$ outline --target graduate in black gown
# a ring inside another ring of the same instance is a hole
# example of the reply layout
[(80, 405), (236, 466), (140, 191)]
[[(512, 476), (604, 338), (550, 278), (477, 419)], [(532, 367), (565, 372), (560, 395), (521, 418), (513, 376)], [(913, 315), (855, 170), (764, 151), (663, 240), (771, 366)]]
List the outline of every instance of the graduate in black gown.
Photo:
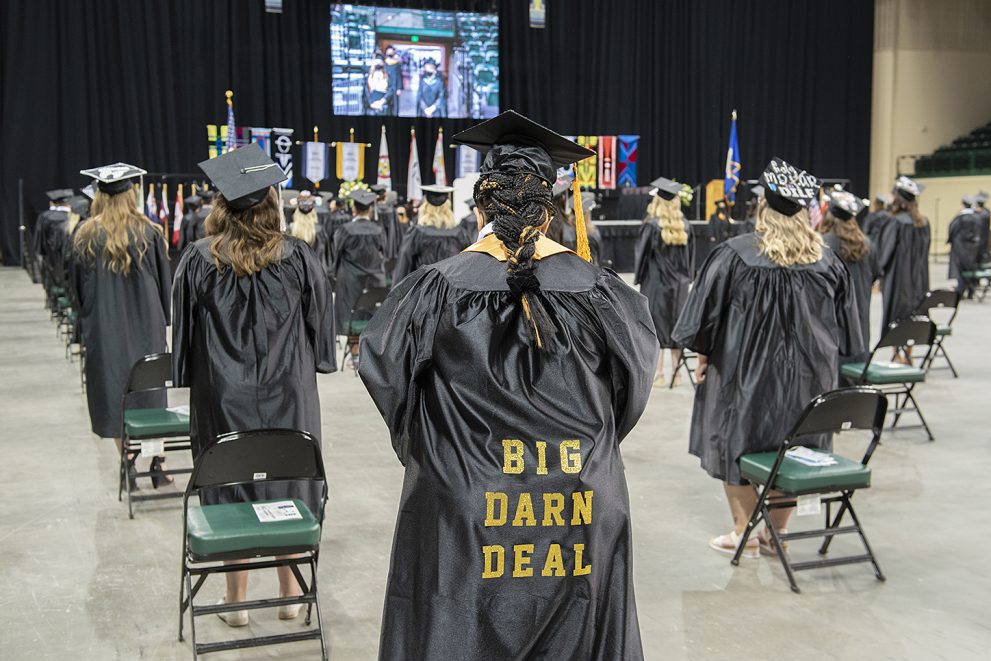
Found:
[[(929, 268), (930, 228), (928, 220), (919, 214), (917, 199), (923, 187), (908, 177), (902, 176), (896, 181), (892, 203), (889, 209), (890, 217), (884, 224), (878, 248), (878, 266), (882, 276), (883, 319), (880, 331), (882, 336), (890, 323), (910, 317), (929, 289)], [(893, 360), (901, 362), (910, 360), (898, 353)], [(904, 352), (910, 356), (912, 347), (907, 347)]]
[(311, 250), (326, 273), (329, 267), (329, 238), (327, 228), (317, 211), (315, 204), (316, 200), (310, 191), (304, 191), (299, 193), (295, 200), (295, 207), (288, 225), (288, 234), (303, 241)]
[(730, 214), (730, 210), (726, 199), (721, 199), (716, 202), (715, 210), (708, 220), (708, 228), (709, 240), (713, 248), (728, 239), (731, 235)]
[(979, 222), (981, 230), (981, 237), (979, 240), (981, 247), (981, 254), (980, 258), (982, 263), (991, 261), (991, 228), (991, 210), (985, 208), (989, 198), (988, 192), (981, 191), (974, 197), (975, 203), (974, 210)]
[(969, 298), (973, 298), (974, 282), (970, 279), (964, 277), (963, 272), (976, 270), (980, 266), (982, 230), (981, 221), (974, 208), (976, 201), (972, 196), (965, 196), (962, 200), (962, 209), (949, 225), (947, 242), (950, 246), (949, 265), (948, 277), (957, 281), (956, 291)]
[(864, 202), (851, 193), (841, 189), (827, 190), (828, 204), (820, 228), (823, 233), (824, 242), (845, 264), (849, 273), (851, 289), (856, 302), (856, 316), (866, 351), (862, 355), (840, 357), (841, 365), (850, 362), (861, 362), (867, 359), (870, 345), (870, 331), (869, 318), (872, 288), (878, 276), (878, 262), (876, 249), (861, 229), (856, 219), (865, 206)]
[(187, 246), (192, 243), (191, 234), (187, 234), (189, 226), (194, 222), (194, 218), (199, 211), (203, 203), (203, 198), (196, 194), (193, 194), (184, 198), (183, 203), (183, 214), (180, 225), (179, 240), (177, 248), (180, 254), (184, 251)]
[[(335, 312), (338, 335), (346, 335), (353, 339), (356, 334), (351, 327), (352, 311), (363, 290), (367, 288), (386, 286), (385, 269), (385, 240), (383, 228), (372, 219), (373, 206), (377, 196), (366, 190), (358, 189), (349, 193), (354, 210), (354, 216), (352, 221), (337, 228), (332, 242), (330, 267), (335, 283)], [(352, 355), (348, 360), (353, 364), (359, 345), (355, 340), (351, 343)]]
[(421, 661), (536, 659), (592, 661), (643, 659), (633, 588), (629, 501), (619, 444), (635, 425), (647, 402), (657, 346), (645, 299), (612, 272), (590, 264), (582, 236), (578, 242), (585, 259), (540, 235), (552, 212), (550, 189), (556, 166), (584, 158), (591, 152), (510, 110), (456, 136), (454, 140), (486, 152), (473, 196), (495, 230), (457, 256), (419, 270), (394, 288), (362, 337), (361, 377), (388, 425), (394, 449), (406, 468), (385, 602), (379, 657), (384, 660), (415, 658)]
[(459, 221), (459, 229), (462, 235), (462, 246), (466, 247), (476, 242), (478, 235), (484, 223), (481, 222), (482, 218), (480, 210), (478, 210), (474, 199), (472, 197), (466, 202), (470, 212)]
[[(580, 193), (583, 201), (584, 216), (583, 221), (591, 254), (592, 263), (598, 265), (600, 261), (602, 243), (601, 234), (591, 219), (591, 214), (597, 206), (594, 193), (589, 191)], [(560, 224), (560, 236), (557, 242), (572, 250), (576, 250), (577, 246), (578, 221), (572, 204), (572, 212), (565, 215), (564, 222)]]
[(421, 267), (441, 261), (458, 253), (465, 247), (463, 230), (455, 221), (450, 197), (455, 188), (447, 186), (429, 185), (422, 187), (424, 199), (419, 212), (417, 224), (406, 234), (401, 247), (393, 274), (393, 284), (398, 283), (408, 275)]
[[(723, 482), (735, 529), (708, 542), (714, 550), (733, 555), (756, 502), (756, 491), (742, 478), (737, 460), (746, 453), (776, 450), (810, 399), (837, 386), (839, 371), (838, 356), (859, 354), (863, 347), (847, 270), (837, 255), (824, 247), (821, 236), (811, 229), (807, 207), (818, 196), (819, 180), (775, 157), (759, 179), (766, 192), (759, 205), (756, 232), (735, 237), (715, 248), (701, 267), (674, 332), (674, 341), (698, 352), (697, 382), (690, 436), (690, 451), (709, 475)], [(758, 557), (759, 547), (770, 541), (764, 529), (758, 539), (749, 539), (743, 557)], [(777, 509), (771, 515), (773, 526), (783, 532), (792, 509)], [(830, 449), (831, 438), (807, 439), (822, 449)]]
[(182, 226), (181, 237), (182, 246), (187, 246), (205, 237), (206, 235), (206, 219), (210, 214), (213, 208), (214, 191), (205, 189), (198, 193), (201, 203), (197, 209), (188, 220), (184, 217)]
[[(133, 188), (134, 178), (146, 172), (129, 164), (118, 164), (81, 171), (99, 181), (94, 204), (95, 216), (77, 226), (73, 235), (73, 280), (80, 306), (79, 321), (82, 331), (81, 341), (86, 350), (86, 395), (93, 433), (104, 438), (114, 438), (120, 452), (122, 425), (121, 403), (131, 368), (143, 356), (167, 351), (166, 330), (171, 314), (170, 298), (171, 274), (166, 241), (161, 228), (136, 210)], [(154, 391), (129, 396), (128, 408), (164, 408), (167, 404), (165, 392)], [(165, 461), (160, 458), (152, 468), (157, 480), (172, 481), (155, 469)], [(134, 457), (129, 457), (132, 468)]]
[(368, 187), (378, 197), (375, 203), (373, 219), (383, 227), (385, 246), (385, 257), (387, 261), (395, 259), (399, 250), (404, 232), (400, 228), (394, 204), (388, 203), (388, 188), (380, 183)]
[[(282, 233), (279, 195), (273, 186), (287, 178), (255, 143), (199, 164), (220, 191), (208, 225), (209, 236), (194, 243), (182, 256), (174, 284), (173, 377), (176, 387), (190, 387), (191, 433), (194, 456), (204, 450), (219, 435), (228, 432), (278, 428), (303, 430), (320, 439), (321, 427), (316, 375), (336, 370), (332, 309), (323, 268), (305, 242)], [(311, 481), (284, 481), (206, 490), (200, 495), (202, 504), (229, 502), (299, 499), (319, 518), (323, 491)], [(229, 572), (225, 602), (232, 603), (246, 600), (247, 572)], [(288, 568), (279, 567), (280, 596), (298, 595), (301, 590)], [(248, 624), (247, 610), (218, 614), (231, 627)], [(279, 619), (291, 619), (299, 613), (299, 606), (280, 606)]]
[(891, 196), (886, 194), (877, 194), (872, 202), (870, 209), (863, 218), (861, 227), (866, 236), (870, 239), (875, 246), (879, 245), (880, 241), (880, 234), (883, 229), (884, 223), (890, 216), (887, 209), (892, 200)]
[(678, 380), (677, 367), (681, 353), (681, 346), (673, 340), (672, 333), (686, 299), (693, 276), (693, 241), (691, 229), (684, 217), (678, 195), (682, 187), (680, 183), (661, 177), (651, 183), (651, 199), (641, 229), (635, 252), (634, 283), (640, 286), (640, 292), (647, 297), (650, 312), (661, 350), (654, 378), (654, 386), (665, 385), (663, 358), (665, 349), (670, 350), (672, 370)]
[(52, 287), (63, 287), (64, 283), (59, 276), (62, 252), (58, 249), (64, 242), (69, 210), (68, 200), (73, 196), (73, 189), (58, 189), (45, 192), (49, 202), (49, 208), (40, 213), (34, 224), (32, 237), (34, 251), (38, 261), (38, 267), (43, 285), (51, 303), (55, 298), (52, 292)]
[(442, 118), (447, 116), (447, 100), (446, 81), (438, 69), (437, 63), (432, 59), (428, 59), (422, 63), (422, 72), (420, 76), (416, 102), (417, 116), (422, 117)]

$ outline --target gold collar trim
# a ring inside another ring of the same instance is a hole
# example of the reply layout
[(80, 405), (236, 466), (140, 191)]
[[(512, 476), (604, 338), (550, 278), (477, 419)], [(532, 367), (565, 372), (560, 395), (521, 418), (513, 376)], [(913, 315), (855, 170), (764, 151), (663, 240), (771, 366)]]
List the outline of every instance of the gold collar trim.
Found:
[[(508, 261), (508, 252), (502, 242), (493, 234), (489, 234), (479, 241), (465, 249), (464, 252), (475, 252), (488, 254), (501, 262)], [(541, 235), (537, 240), (535, 246), (534, 259), (538, 260), (562, 253), (576, 254), (571, 250)]]

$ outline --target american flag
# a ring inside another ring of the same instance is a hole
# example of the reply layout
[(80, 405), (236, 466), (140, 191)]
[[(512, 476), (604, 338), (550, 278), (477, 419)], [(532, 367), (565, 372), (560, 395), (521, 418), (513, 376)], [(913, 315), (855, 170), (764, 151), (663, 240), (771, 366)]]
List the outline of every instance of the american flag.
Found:
[(229, 152), (235, 150), (237, 147), (237, 132), (235, 124), (232, 99), (228, 99), (227, 132), (227, 142), (225, 152)]

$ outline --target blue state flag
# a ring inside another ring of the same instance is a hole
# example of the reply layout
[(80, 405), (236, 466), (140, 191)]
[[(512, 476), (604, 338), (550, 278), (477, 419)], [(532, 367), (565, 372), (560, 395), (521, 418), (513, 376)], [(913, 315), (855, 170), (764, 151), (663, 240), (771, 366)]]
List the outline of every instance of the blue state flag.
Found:
[(735, 109), (732, 114), (731, 130), (725, 166), (724, 193), (725, 198), (731, 205), (735, 203), (735, 196), (739, 180), (739, 175), (741, 167), (737, 129), (737, 114)]

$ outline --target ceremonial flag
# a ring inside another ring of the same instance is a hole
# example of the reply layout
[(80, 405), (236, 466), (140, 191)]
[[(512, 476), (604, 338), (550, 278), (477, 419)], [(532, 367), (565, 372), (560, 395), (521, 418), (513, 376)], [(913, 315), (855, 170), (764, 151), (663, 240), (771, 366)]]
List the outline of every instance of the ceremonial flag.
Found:
[(415, 131), (411, 128), (411, 141), (407, 185), (407, 199), (414, 201), (418, 201), (422, 198), (421, 179), (420, 169), (415, 139)]
[(256, 127), (250, 127), (250, 141), (253, 143), (257, 143), (262, 150), (269, 156), (272, 156), (270, 138), (272, 129)]
[(639, 139), (639, 135), (618, 135), (618, 153), (617, 182), (620, 187), (637, 187), (637, 156)]
[(154, 183), (149, 183), (148, 188), (148, 192), (145, 201), (145, 214), (152, 223), (158, 224), (159, 221), (157, 201), (154, 192)]
[(163, 183), (161, 192), (162, 196), (162, 202), (158, 209), (158, 221), (166, 235), (167, 236), (168, 229), (170, 225), (168, 214), (168, 207), (167, 184)]
[(480, 168), (481, 153), (473, 148), (465, 145), (458, 145), (456, 155), (456, 176), (459, 178), (467, 176), (478, 172)]
[(272, 140), (272, 144), (274, 151), (273, 159), (288, 178), (284, 183), (284, 187), (291, 188), (293, 184), (293, 160), (292, 147), (293, 143), (292, 139), (293, 129), (279, 128), (271, 128)]
[(616, 160), (617, 139), (616, 136), (599, 136), (598, 149), (598, 185), (600, 189), (615, 189), (617, 185)]
[(172, 245), (178, 247), (182, 221), (184, 213), (183, 206), (182, 183), (177, 186), (175, 203), (174, 207), (173, 220)]
[[(595, 188), (597, 183), (597, 156), (593, 155), (577, 163), (576, 175), (580, 187), (585, 188)], [(577, 143), (595, 151), (598, 143), (598, 136), (578, 136)]]
[(305, 142), (303, 148), (303, 176), (310, 181), (317, 184), (328, 177), (328, 147), (326, 143), (318, 142)]
[[(209, 158), (214, 158), (223, 153), (223, 148), (224, 140), (219, 126), (210, 124), (206, 126), (208, 137), (208, 154)], [(222, 128), (226, 131), (226, 127)]]
[(336, 172), (337, 178), (346, 181), (354, 181), (363, 179), (364, 169), (364, 154), (365, 146), (363, 143), (347, 142), (338, 142), (336, 145)]
[(732, 116), (731, 130), (725, 166), (724, 189), (724, 196), (730, 205), (735, 204), (735, 195), (739, 181), (739, 174), (741, 167), (737, 129), (737, 113), (733, 109)]
[(227, 120), (227, 140), (225, 152), (229, 152), (235, 150), (237, 147), (237, 129), (235, 123), (232, 98), (232, 94), (228, 91), (227, 102), (228, 107)]
[(443, 133), (442, 128), (438, 128), (438, 133), (432, 165), (432, 169), (434, 176), (434, 183), (437, 185), (446, 186), (447, 182), (446, 169), (444, 156)]
[(548, 0), (530, 0), (529, 5), (529, 26), (532, 28), (544, 28), (546, 24), (546, 7)]
[(392, 190), (391, 168), (386, 137), (386, 130), (384, 124), (381, 131), (380, 146), (378, 158), (377, 175), (377, 184), (384, 186), (388, 190)]

